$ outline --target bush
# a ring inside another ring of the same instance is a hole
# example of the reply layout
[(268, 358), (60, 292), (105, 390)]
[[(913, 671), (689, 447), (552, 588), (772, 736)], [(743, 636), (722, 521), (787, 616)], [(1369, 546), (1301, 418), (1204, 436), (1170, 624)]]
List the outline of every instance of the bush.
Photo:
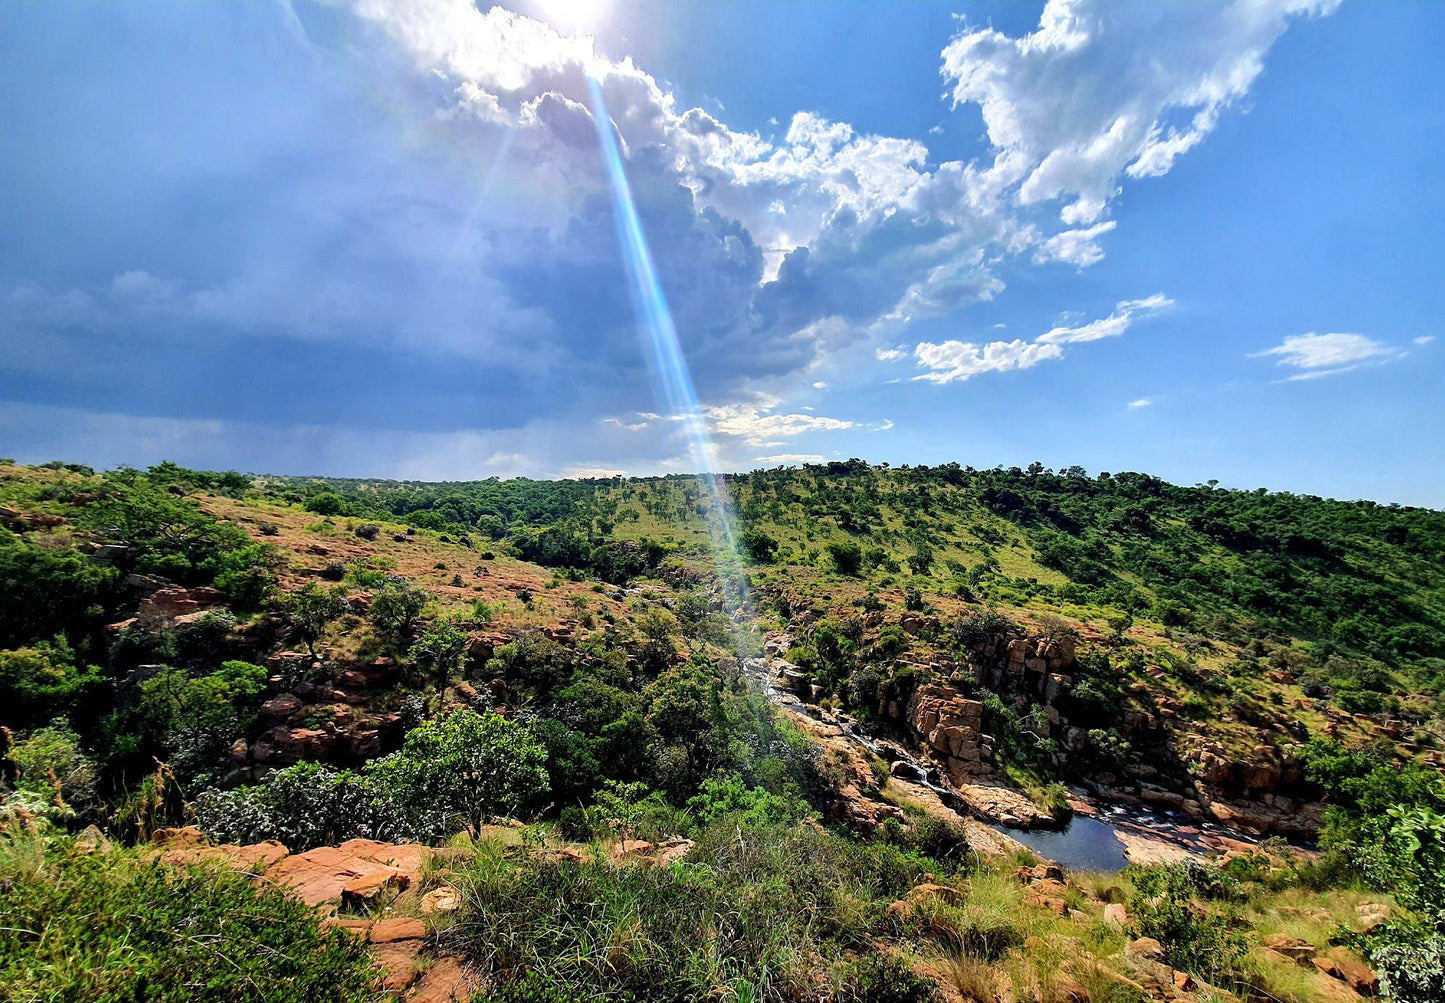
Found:
[(371, 622), (382, 634), (399, 641), (409, 639), (422, 612), (430, 598), (426, 591), (408, 582), (393, 582), (386, 585), (375, 595), (368, 613)]
[(493, 816), (512, 814), (536, 808), (549, 789), (545, 748), (523, 727), (495, 713), (461, 709), (440, 720), (427, 721), (407, 735), (401, 751), (368, 764), (365, 774), (397, 811), (409, 832), (420, 838), (443, 838), (463, 829), (475, 832)]
[(0, 835), (0, 997), (16, 1002), (49, 1000), (144, 1001), (148, 1003), (307, 1003), (322, 999), (336, 1003), (375, 1003), (381, 998), (378, 973), (363, 942), (341, 931), (322, 931), (316, 911), (278, 890), (230, 869), (175, 869), (124, 851), (76, 854), (69, 840)]
[(1131, 907), (1140, 935), (1158, 940), (1165, 947), (1166, 959), (1171, 966), (1212, 980), (1235, 973), (1249, 948), (1243, 936), (1235, 927), (1229, 916), (1196, 904), (1195, 898), (1216, 899), (1227, 894), (1226, 878), (1216, 870), (1200, 865), (1171, 864), (1129, 869), (1136, 892)]
[(1436, 1003), (1445, 998), (1445, 934), (1438, 933), (1422, 938), (1391, 938), (1371, 953), (1371, 960), (1380, 971), (1382, 993), (1396, 1003)]
[(28, 728), (50, 719), (57, 714), (79, 718), (92, 718), (109, 705), (111, 687), (101, 670), (94, 666), (75, 666), (73, 652), (62, 636), (53, 643), (41, 642), (32, 647), (0, 652), (0, 702), (5, 723), (14, 728)]
[(404, 835), (403, 826), (395, 810), (368, 778), (348, 770), (337, 770), (315, 763), (300, 763), (270, 774), (261, 784), (229, 791), (205, 790), (196, 798), (194, 809), (198, 825), (216, 841), (243, 844), (277, 839), (294, 852), (339, 843), (352, 838), (392, 839)]
[(839, 573), (850, 576), (857, 576), (860, 572), (862, 560), (862, 552), (860, 546), (855, 542), (849, 541), (832, 542), (827, 545), (827, 552), (834, 565)]
[(358, 526), (354, 531), (355, 536), (368, 541), (374, 541), (380, 533), (380, 527), (372, 523), (368, 523)]

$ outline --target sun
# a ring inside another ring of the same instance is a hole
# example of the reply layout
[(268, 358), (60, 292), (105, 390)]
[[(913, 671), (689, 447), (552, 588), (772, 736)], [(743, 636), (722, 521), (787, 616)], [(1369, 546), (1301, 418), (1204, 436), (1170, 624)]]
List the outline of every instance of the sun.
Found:
[(605, 15), (610, 4), (608, 0), (538, 0), (537, 6), (542, 16), (555, 27), (563, 31), (582, 32), (597, 26)]

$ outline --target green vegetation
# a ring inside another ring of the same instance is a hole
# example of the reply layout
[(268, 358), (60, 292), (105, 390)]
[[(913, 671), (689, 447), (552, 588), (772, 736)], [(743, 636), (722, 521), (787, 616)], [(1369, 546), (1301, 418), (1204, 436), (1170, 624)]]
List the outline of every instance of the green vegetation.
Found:
[(0, 996), (15, 1003), (57, 1000), (145, 1000), (160, 1003), (240, 1003), (309, 1003), (322, 999), (346, 1003), (378, 1003), (382, 998), (367, 950), (359, 941), (339, 931), (322, 932), (313, 911), (276, 890), (228, 869), (175, 870), (134, 851), (92, 848), (66, 839), (0, 833)]
[[(1440, 998), (1445, 931), (1445, 783), (1433, 764), (1445, 739), (1445, 515), (1419, 509), (1169, 484), (1144, 475), (941, 467), (877, 468), (851, 461), (728, 477), (738, 553), (713, 554), (715, 500), (693, 477), (427, 484), (239, 476), (161, 466), (97, 474), (81, 467), (0, 467), (0, 853), (0, 990), (14, 999), (245, 998), (375, 998), (362, 953), (277, 897), (218, 872), (169, 870), (126, 848), (86, 854), (60, 833), (97, 825), (119, 843), (143, 840), (160, 826), (196, 823), (217, 840), (280, 840), (294, 851), (360, 837), (460, 841), (476, 850), (451, 869), (464, 906), (437, 939), (490, 974), (484, 1000), (926, 1000), (939, 980), (986, 1001), (1007, 982), (1018, 1000), (1136, 1000), (1112, 974), (1129, 935), (1159, 939), (1168, 965), (1223, 987), (1297, 1003), (1320, 999), (1313, 973), (1283, 969), (1261, 949), (1262, 933), (1297, 929), (1294, 910), (1331, 916), (1311, 942), (1368, 956), (1399, 1001)], [(1062, 816), (1068, 809), (1062, 779), (1186, 788), (1205, 766), (1185, 753), (1206, 744), (1227, 770), (1310, 749), (1290, 797), (1327, 793), (1332, 805), (1315, 864), (1263, 852), (1220, 867), (1147, 867), (1064, 891), (1081, 924), (1037, 904), (1006, 862), (978, 861), (957, 827), (909, 803), (898, 817), (850, 831), (836, 821), (843, 790), (893, 798), (886, 764), (842, 762), (749, 687), (744, 660), (759, 652), (785, 631), (800, 694), (900, 742), (911, 695), (943, 680), (977, 702), (995, 771)], [(1073, 650), (1068, 682), (1027, 692), (957, 668), (1026, 636)], [(679, 862), (619, 866), (620, 840), (697, 841)], [(1344, 928), (1363, 896), (1389, 898), (1390, 920), (1362, 934)], [(130, 898), (150, 917), (123, 953), (118, 909)], [(525, 825), (506, 846), (485, 837), (502, 818)], [(1127, 931), (1102, 922), (1105, 901), (1128, 905)], [(283, 964), (265, 961), (282, 936), (298, 945)], [(87, 915), (96, 932), (67, 959)]]

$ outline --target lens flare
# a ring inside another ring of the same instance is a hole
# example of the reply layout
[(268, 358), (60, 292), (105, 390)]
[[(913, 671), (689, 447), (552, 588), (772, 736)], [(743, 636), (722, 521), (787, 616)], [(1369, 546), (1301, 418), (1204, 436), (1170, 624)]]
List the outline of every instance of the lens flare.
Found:
[(642, 327), (648, 339), (661, 392), (668, 414), (681, 423), (696, 468), (714, 500), (719, 530), (730, 551), (735, 545), (725, 486), (714, 469), (712, 444), (684, 355), (681, 350), (673, 318), (655, 268), (601, 90), (595, 78), (589, 75), (588, 82), (601, 151), (608, 178), (617, 229)]
[[(715, 518), (707, 520), (713, 539), (714, 559), (727, 592), (727, 576), (723, 573), (736, 554), (736, 542), (726, 484), (715, 469), (713, 446), (669, 307), (640, 220), (618, 144), (599, 83), (590, 73), (588, 83), (599, 145), (608, 180), (619, 241), (628, 272), (641, 327), (646, 336), (654, 364), (653, 371), (667, 414), (680, 423), (693, 464), (712, 502)], [(739, 577), (733, 583), (738, 592), (734, 612), (747, 606), (745, 580)]]

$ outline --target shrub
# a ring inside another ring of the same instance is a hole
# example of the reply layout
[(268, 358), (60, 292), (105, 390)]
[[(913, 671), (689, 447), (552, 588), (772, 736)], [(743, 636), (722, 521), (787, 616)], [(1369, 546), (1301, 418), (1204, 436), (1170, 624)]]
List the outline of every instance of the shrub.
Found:
[(212, 789), (201, 792), (193, 805), (199, 827), (219, 842), (246, 843), (277, 839), (295, 852), (356, 838), (390, 839), (404, 835), (403, 826), (388, 801), (367, 778), (348, 770), (337, 770), (315, 763), (301, 763), (269, 774), (261, 784), (228, 791)]
[(475, 832), (490, 818), (535, 808), (549, 790), (545, 749), (525, 728), (495, 713), (461, 709), (441, 719), (425, 722), (407, 735), (401, 751), (368, 764), (365, 773), (396, 809), (410, 831), (421, 838), (441, 838), (463, 829)]
[(368, 614), (371, 622), (381, 633), (398, 641), (409, 639), (418, 620), (429, 599), (429, 594), (424, 590), (407, 582), (391, 582), (382, 587), (373, 599)]
[(860, 572), (862, 560), (862, 552), (860, 547), (856, 542), (850, 541), (835, 542), (827, 544), (827, 552), (835, 567), (839, 573), (850, 576), (857, 576)]
[(363, 942), (341, 931), (322, 931), (316, 911), (276, 889), (224, 868), (175, 869), (124, 851), (76, 854), (69, 840), (0, 835), (0, 996), (12, 1001), (67, 1000), (145, 1000), (149, 1003), (306, 1003), (323, 999), (337, 1003), (378, 1003), (379, 975)]
[(1212, 979), (1234, 973), (1247, 952), (1248, 945), (1229, 917), (1209, 908), (1195, 905), (1196, 898), (1215, 899), (1227, 894), (1226, 877), (1206, 867), (1171, 864), (1129, 869), (1136, 890), (1131, 909), (1141, 936), (1154, 938), (1164, 946), (1167, 960), (1173, 967)]
[(380, 526), (373, 523), (368, 523), (358, 526), (354, 531), (355, 536), (368, 541), (374, 541), (380, 533)]
[(1445, 998), (1445, 934), (1438, 933), (1418, 939), (1391, 938), (1371, 953), (1371, 959), (1380, 971), (1382, 993), (1396, 1003), (1434, 1003)]
[(90, 809), (97, 807), (96, 770), (90, 759), (81, 751), (78, 737), (66, 724), (65, 719), (56, 719), (47, 727), (35, 729), (28, 737), (15, 742), (10, 754), (18, 773), (15, 784), (18, 789), (43, 797), (53, 809), (52, 815), (63, 818), (84, 817)]

